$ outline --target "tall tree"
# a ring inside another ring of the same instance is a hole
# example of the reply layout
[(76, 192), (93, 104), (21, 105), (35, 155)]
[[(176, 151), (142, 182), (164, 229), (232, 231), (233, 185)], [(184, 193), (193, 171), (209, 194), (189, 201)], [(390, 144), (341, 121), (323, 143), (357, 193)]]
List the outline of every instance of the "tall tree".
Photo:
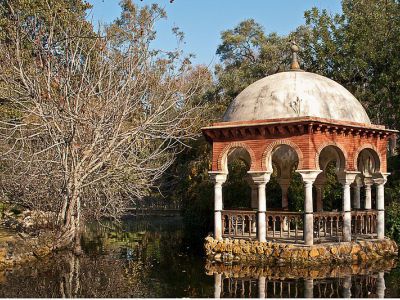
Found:
[(400, 2), (395, 0), (343, 0), (342, 5), (343, 13), (332, 16), (325, 10), (319, 10), (315, 8), (305, 13), (306, 23), (311, 31), (305, 42), (306, 48), (304, 56), (306, 67), (310, 70), (327, 76), (339, 82), (352, 91), (366, 108), (369, 115), (374, 123), (384, 124), (392, 128), (400, 128), (400, 117), (399, 113), (400, 105), (400, 60), (398, 54), (398, 46), (400, 42)]
[(57, 223), (60, 229), (58, 236), (59, 246), (79, 241), (78, 233), (82, 219), (103, 217), (118, 218), (134, 200), (143, 197), (171, 164), (185, 140), (190, 139), (198, 129), (198, 121), (203, 113), (201, 101), (196, 96), (202, 92), (210, 78), (208, 70), (202, 67), (193, 67), (179, 49), (168, 53), (151, 49), (151, 43), (155, 38), (154, 23), (166, 13), (156, 5), (139, 8), (130, 1), (122, 1), (122, 13), (119, 19), (99, 33), (88, 32), (85, 20), (63, 25), (63, 29), (59, 35), (53, 34), (61, 25), (56, 11), (52, 14), (49, 22), (43, 22), (37, 27), (39, 21), (33, 16), (31, 21), (26, 23), (22, 13), (10, 3), (12, 34), (8, 35), (11, 41), (0, 45), (0, 59), (12, 74), (0, 73), (6, 98), (19, 112), (19, 118), (1, 121), (2, 152), (1, 163), (6, 172), (2, 172), (2, 189), (24, 205), (48, 209), (58, 213)]

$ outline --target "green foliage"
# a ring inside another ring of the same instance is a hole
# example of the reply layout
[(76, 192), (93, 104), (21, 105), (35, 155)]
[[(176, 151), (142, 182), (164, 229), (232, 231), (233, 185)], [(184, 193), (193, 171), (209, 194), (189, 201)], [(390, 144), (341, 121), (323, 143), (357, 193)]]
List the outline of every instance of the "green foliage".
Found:
[(386, 235), (393, 239), (398, 243), (400, 242), (400, 203), (398, 202), (393, 202), (388, 206), (386, 208), (386, 223), (385, 221), (386, 229)]
[(305, 12), (306, 23), (311, 33), (305, 36), (304, 44), (305, 48), (302, 54), (306, 69), (326, 76), (342, 84), (351, 91), (364, 106), (373, 122), (379, 124), (384, 124), (392, 128), (399, 128), (400, 120), (398, 112), (400, 108), (400, 60), (397, 54), (400, 41), (400, 3), (395, 0), (343, 0), (342, 5), (343, 14), (331, 16), (325, 9), (321, 11), (316, 8)]
[(334, 162), (332, 162), (327, 165), (325, 172), (326, 178), (326, 182), (324, 186), (323, 195), (323, 202), (324, 210), (329, 211), (336, 210), (340, 211), (342, 204), (342, 187), (337, 178), (335, 171), (336, 167)]
[(288, 197), (289, 211), (303, 211), (304, 209), (304, 185), (300, 174), (296, 173), (292, 173), (292, 176), (290, 184), (288, 191)]
[(281, 208), (282, 206), (282, 194), (280, 186), (278, 182), (278, 179), (276, 175), (276, 172), (273, 172), (269, 181), (266, 186), (266, 195), (267, 209), (270, 208)]
[(229, 164), (228, 167), (229, 174), (226, 182), (224, 185), (223, 190), (224, 208), (229, 209), (243, 209), (251, 207), (251, 189), (248, 182), (244, 179), (247, 175), (248, 168), (245, 163), (241, 160), (235, 160)]

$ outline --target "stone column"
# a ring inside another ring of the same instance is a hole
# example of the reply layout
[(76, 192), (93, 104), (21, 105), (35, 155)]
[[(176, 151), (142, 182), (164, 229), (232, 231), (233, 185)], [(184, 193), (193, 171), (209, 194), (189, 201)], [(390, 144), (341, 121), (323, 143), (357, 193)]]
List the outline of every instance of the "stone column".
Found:
[(300, 173), (303, 179), (305, 186), (305, 190), (304, 213), (304, 219), (303, 238), (306, 245), (313, 245), (313, 205), (313, 200), (312, 191), (313, 183), (318, 175), (318, 174), (322, 172), (321, 170), (297, 170), (296, 172)]
[(339, 181), (343, 187), (343, 203), (342, 207), (343, 215), (343, 231), (344, 241), (349, 242), (351, 241), (351, 199), (350, 186), (354, 181), (359, 172), (341, 172), (337, 173)]
[[(257, 209), (258, 207), (258, 189), (257, 185), (253, 183), (252, 185), (251, 183), (251, 208), (253, 209)], [(252, 232), (256, 232), (257, 230), (257, 223), (255, 219), (252, 222)]]
[(262, 242), (266, 242), (266, 214), (265, 216), (266, 208), (266, 193), (265, 189), (267, 183), (270, 179), (271, 172), (256, 172), (251, 171), (247, 172), (252, 176), (254, 182), (258, 187), (258, 226), (257, 231), (258, 241)]
[(326, 180), (326, 177), (324, 173), (321, 173), (317, 178), (314, 183), (314, 187), (316, 188), (316, 211), (323, 211), (323, 198), (322, 200), (323, 192), (323, 188), (325, 184)]
[(252, 209), (256, 209), (258, 206), (258, 188), (256, 184), (253, 183), (249, 186), (251, 186), (251, 207)]
[[(288, 210), (288, 189), (290, 185), (290, 179), (288, 178), (280, 178), (278, 182), (281, 188), (282, 196), (282, 203), (281, 205), (283, 210), (286, 211)], [(288, 231), (288, 227), (287, 218), (285, 217), (284, 216), (283, 231)]]
[(313, 298), (313, 279), (304, 279), (304, 298)]
[(372, 178), (368, 177), (366, 177), (365, 179), (364, 177), (365, 195), (365, 204), (364, 208), (367, 210), (372, 208), (371, 193), (371, 187), (373, 183), (373, 182)]
[(222, 285), (222, 274), (218, 273), (215, 273), (214, 276), (214, 298), (219, 298), (221, 297)]
[(361, 207), (360, 190), (360, 189), (362, 185), (361, 179), (358, 177), (357, 177), (354, 184), (352, 185), (354, 190), (353, 207), (356, 209), (360, 209)]
[[(253, 210), (257, 209), (258, 205), (258, 187), (253, 181), (252, 177), (250, 176), (249, 175), (246, 179), (248, 183), (251, 188), (251, 205), (250, 203), (252, 210)], [(251, 229), (254, 234), (256, 231), (256, 220), (254, 219), (251, 224)]]
[(383, 240), (384, 238), (384, 184), (386, 183), (387, 179), (388, 173), (379, 173), (374, 176), (374, 181), (376, 185), (376, 209), (378, 210), (377, 223), (377, 235), (378, 239)]
[(282, 194), (282, 209), (284, 210), (288, 210), (288, 189), (290, 185), (290, 179), (284, 178), (280, 179), (279, 178), (278, 182), (281, 188)]
[(376, 283), (376, 293), (378, 298), (384, 298), (385, 294), (385, 289), (386, 289), (385, 285), (384, 272), (380, 272), (379, 271), (378, 276)]
[(259, 277), (258, 286), (258, 297), (261, 298), (265, 298), (266, 296), (265, 290), (266, 286), (266, 277), (262, 276)]
[(322, 184), (316, 184), (318, 185), (314, 185), (316, 189), (316, 211), (321, 212), (319, 211), (323, 211), (323, 204), (322, 200), (323, 186)]
[(227, 174), (223, 173), (208, 172), (211, 176), (215, 183), (214, 188), (214, 238), (218, 240), (222, 240), (222, 215), (223, 205), (222, 188), (222, 184), (226, 181), (227, 177)]
[(343, 283), (343, 298), (351, 298), (351, 290), (352, 284), (351, 279), (351, 275), (345, 277)]

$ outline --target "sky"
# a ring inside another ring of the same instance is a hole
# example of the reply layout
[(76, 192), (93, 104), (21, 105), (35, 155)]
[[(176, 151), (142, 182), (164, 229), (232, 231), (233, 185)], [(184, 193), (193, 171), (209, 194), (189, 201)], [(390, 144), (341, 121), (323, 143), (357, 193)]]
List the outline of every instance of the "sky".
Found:
[[(332, 14), (341, 13), (341, 5), (340, 0), (216, 0), (174, 0), (172, 4), (167, 0), (133, 0), (140, 5), (149, 5), (156, 2), (167, 11), (167, 20), (160, 20), (156, 27), (158, 34), (153, 46), (158, 49), (171, 50), (175, 48), (177, 44), (176, 38), (171, 34), (171, 29), (176, 26), (185, 33), (185, 43), (182, 49), (187, 53), (191, 53), (196, 56), (192, 61), (197, 64), (213, 65), (218, 62), (218, 57), (215, 53), (220, 41), (221, 32), (228, 29), (232, 29), (242, 21), (246, 19), (252, 18), (264, 27), (266, 33), (276, 32), (282, 35), (286, 35), (300, 25), (304, 24), (304, 11), (316, 7), (320, 9), (326, 9)], [(88, 17), (96, 25), (100, 23), (109, 23), (118, 17), (121, 11), (118, 0), (87, 0), (93, 7)]]

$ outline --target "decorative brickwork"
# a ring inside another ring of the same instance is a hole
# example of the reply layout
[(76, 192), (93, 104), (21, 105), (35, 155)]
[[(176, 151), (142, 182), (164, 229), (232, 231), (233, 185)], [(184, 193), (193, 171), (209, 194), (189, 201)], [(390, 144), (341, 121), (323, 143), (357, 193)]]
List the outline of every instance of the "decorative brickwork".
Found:
[[(384, 171), (382, 171), (382, 165), (383, 161), (382, 156), (374, 145), (370, 144), (362, 144), (357, 150), (354, 155), (354, 159), (353, 162), (354, 166), (357, 166), (359, 154), (364, 150), (367, 149), (371, 151), (377, 155), (379, 159), (379, 171), (382, 172), (386, 172), (386, 167)], [(384, 156), (386, 158), (386, 146)], [(386, 159), (384, 160), (386, 161)]]
[(203, 132), (208, 140), (213, 143), (213, 152), (212, 171), (223, 171), (224, 157), (230, 149), (237, 147), (245, 148), (251, 157), (251, 171), (266, 171), (269, 156), (275, 147), (282, 144), (286, 144), (295, 150), (299, 159), (298, 169), (319, 169), (319, 154), (326, 146), (333, 145), (341, 149), (345, 158), (345, 170), (350, 171), (357, 171), (357, 159), (360, 152), (364, 149), (368, 148), (376, 152), (380, 160), (380, 172), (386, 172), (386, 150), (389, 137), (393, 134), (393, 130), (386, 130), (374, 125), (365, 128), (355, 127), (349, 123), (348, 127), (342, 121), (339, 126), (335, 123), (323, 123), (311, 120), (307, 123), (302, 118), (301, 122), (287, 120), (281, 124), (266, 120), (249, 125), (245, 122), (241, 123), (235, 122), (226, 126), (204, 128)]
[(223, 149), (218, 158), (218, 170), (222, 171), (227, 169), (227, 166), (224, 165), (224, 163), (228, 154), (230, 150), (236, 148), (240, 148), (245, 149), (248, 153), (251, 159), (250, 170), (254, 170), (254, 163), (256, 159), (255, 155), (251, 147), (244, 143), (240, 142), (233, 142), (231, 143), (230, 143)]
[(299, 161), (298, 165), (298, 169), (302, 169), (303, 167), (303, 154), (300, 148), (293, 142), (289, 139), (281, 139), (271, 143), (267, 146), (263, 152), (262, 156), (261, 165), (263, 170), (267, 170), (272, 171), (272, 166), (268, 165), (271, 159), (271, 157), (273, 150), (277, 147), (281, 145), (286, 145), (291, 147), (296, 153), (298, 157)]
[(326, 147), (333, 146), (339, 148), (344, 157), (345, 162), (344, 163), (344, 169), (346, 169), (348, 168), (347, 163), (348, 165), (348, 156), (347, 152), (343, 146), (333, 141), (329, 141), (324, 143), (318, 148), (318, 149), (316, 153), (315, 160), (315, 169), (320, 169), (319, 162), (319, 158), (321, 153)]

